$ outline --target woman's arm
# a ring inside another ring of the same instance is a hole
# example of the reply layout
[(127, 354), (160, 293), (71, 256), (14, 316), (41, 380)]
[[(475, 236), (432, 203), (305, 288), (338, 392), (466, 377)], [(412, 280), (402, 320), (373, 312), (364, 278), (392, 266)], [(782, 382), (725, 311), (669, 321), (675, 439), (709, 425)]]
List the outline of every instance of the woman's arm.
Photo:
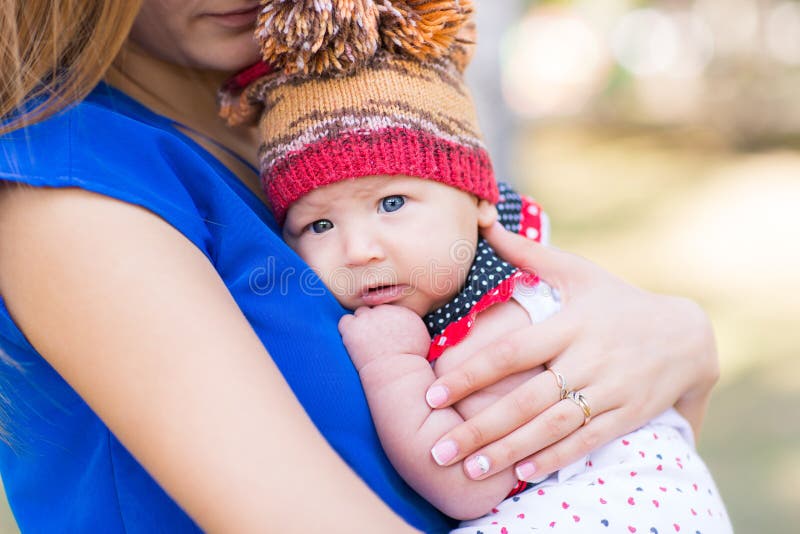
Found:
[[(263, 531), (277, 524), (288, 532), (373, 531), (378, 524), (381, 531), (408, 532), (412, 530), (376, 497), (330, 448), (307, 417), (207, 258), (173, 227), (144, 209), (76, 189), (37, 189), (0, 186), (0, 290), (12, 315), (33, 345), (76, 390), (162, 486), (206, 531)], [(296, 497), (308, 491), (307, 480), (314, 478), (313, 513)]]
[(563, 310), (544, 322), (529, 326), (482, 349), (460, 367), (440, 377), (429, 389), (428, 398), (447, 398), (436, 406), (447, 406), (508, 375), (546, 363), (565, 377), (568, 388), (581, 391), (588, 400), (594, 418), (583, 427), (583, 416), (571, 401), (557, 402), (557, 389), (551, 373), (540, 374), (473, 418), (444, 435), (441, 440), (453, 440), (460, 450), (453, 462), (472, 458), (476, 452), (491, 458), (492, 466), (486, 477), (515, 463), (521, 479), (536, 479), (565, 466), (599, 446), (638, 427), (675, 404), (689, 420), (698, 433), (710, 393), (719, 372), (713, 332), (706, 314), (692, 301), (642, 291), (614, 277), (585, 259), (531, 242), (496, 225), (483, 233), (500, 255), (518, 266), (533, 270), (560, 292)]

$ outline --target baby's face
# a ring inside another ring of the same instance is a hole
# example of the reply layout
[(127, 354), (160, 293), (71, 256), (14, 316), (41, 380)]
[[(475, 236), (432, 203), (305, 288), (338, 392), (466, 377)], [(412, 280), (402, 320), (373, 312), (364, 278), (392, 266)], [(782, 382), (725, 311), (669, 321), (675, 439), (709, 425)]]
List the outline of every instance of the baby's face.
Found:
[(450, 300), (461, 288), (474, 258), (479, 228), (493, 223), (496, 217), (494, 207), (486, 201), (479, 201), (471, 194), (434, 181), (404, 176), (373, 176), (338, 182), (315, 190), (290, 207), (283, 230), (284, 239), (315, 271), (344, 307), (349, 309), (390, 303), (406, 306), (421, 316), (434, 310)]

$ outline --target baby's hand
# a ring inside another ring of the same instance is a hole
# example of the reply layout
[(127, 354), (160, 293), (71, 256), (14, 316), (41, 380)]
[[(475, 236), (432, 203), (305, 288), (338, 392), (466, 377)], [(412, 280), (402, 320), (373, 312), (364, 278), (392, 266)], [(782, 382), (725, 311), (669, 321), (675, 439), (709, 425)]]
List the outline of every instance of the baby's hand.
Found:
[(345, 315), (340, 319), (339, 329), (345, 345), (354, 364), (359, 371), (371, 361), (384, 356), (396, 354), (414, 354), (424, 357), (428, 354), (430, 338), (421, 318), (408, 308), (394, 305), (383, 305), (372, 308), (366, 307), (359, 307), (353, 315)]

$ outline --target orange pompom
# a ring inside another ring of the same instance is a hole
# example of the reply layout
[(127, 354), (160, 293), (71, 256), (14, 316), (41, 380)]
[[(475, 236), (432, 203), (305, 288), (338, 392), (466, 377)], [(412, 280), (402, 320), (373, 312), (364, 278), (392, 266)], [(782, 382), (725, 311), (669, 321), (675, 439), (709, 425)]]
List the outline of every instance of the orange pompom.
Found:
[(475, 21), (470, 19), (463, 25), (457, 35), (453, 46), (450, 53), (449, 58), (455, 65), (459, 72), (463, 73), (471, 61), (474, 54), (475, 48), (477, 41), (477, 27)]
[[(421, 61), (443, 57), (449, 54), (454, 44), (458, 42), (459, 33), (470, 18), (473, 9), (472, 0), (378, 0), (378, 9), (380, 13), (380, 31), (384, 47), (392, 53), (403, 52)], [(469, 61), (469, 55), (461, 57)]]
[(263, 0), (256, 33), (261, 46), (264, 61), (286, 74), (327, 74), (348, 73), (365, 64), (373, 57), (379, 45), (378, 24), (378, 10), (374, 0)]

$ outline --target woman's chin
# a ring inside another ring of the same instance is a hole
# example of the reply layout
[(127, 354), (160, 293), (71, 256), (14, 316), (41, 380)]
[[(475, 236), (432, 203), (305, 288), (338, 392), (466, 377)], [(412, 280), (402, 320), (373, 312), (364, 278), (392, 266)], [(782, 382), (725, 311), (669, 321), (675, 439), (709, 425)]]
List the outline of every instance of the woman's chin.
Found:
[(250, 37), (245, 38), (239, 37), (231, 38), (229, 42), (222, 43), (201, 60), (204, 64), (200, 68), (226, 72), (237, 72), (258, 62), (261, 58), (257, 45)]

